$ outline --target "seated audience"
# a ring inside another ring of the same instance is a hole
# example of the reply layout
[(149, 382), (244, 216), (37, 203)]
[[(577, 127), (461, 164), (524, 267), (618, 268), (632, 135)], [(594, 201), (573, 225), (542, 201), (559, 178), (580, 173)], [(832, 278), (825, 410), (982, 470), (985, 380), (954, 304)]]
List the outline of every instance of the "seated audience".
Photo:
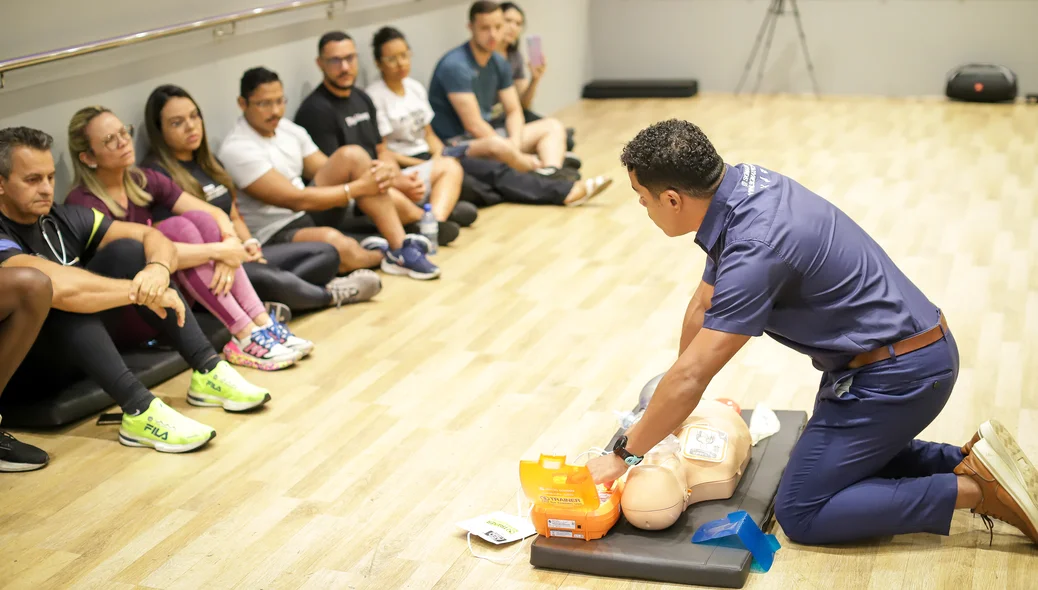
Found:
[[(262, 242), (281, 243), (304, 241), (325, 241), (336, 247), (345, 270), (370, 267), (380, 263), (384, 272), (420, 279), (435, 279), (441, 271), (425, 257), (429, 246), (422, 237), (406, 234), (394, 202), (389, 194), (389, 174), (381, 162), (375, 161), (359, 146), (343, 147), (329, 156), (322, 153), (304, 129), (284, 117), (286, 100), (282, 84), (276, 73), (261, 67), (246, 71), (241, 80), (238, 102), (243, 115), (223, 141), (217, 155), (241, 192), (241, 203), (250, 198), (268, 206), (242, 205), (242, 215), (249, 228)], [(371, 218), (385, 240), (366, 240), (371, 247), (364, 248), (338, 230), (337, 223), (319, 224), (314, 217), (322, 212), (338, 215), (354, 206)], [(311, 179), (308, 187), (303, 177)]]
[[(35, 341), (48, 315), (53, 295), (51, 281), (44, 273), (32, 268), (9, 268), (0, 266), (0, 394), (4, 390)], [(5, 431), (0, 430), (0, 472), (20, 472), (40, 469), (49, 462), (49, 455), (39, 448), (19, 441)], [(10, 176), (10, 170), (0, 170), (0, 188), (4, 187), (6, 179)], [(7, 245), (0, 242), (0, 257)], [(0, 199), (0, 212), (7, 211)], [(0, 162), (7, 157), (0, 152)]]
[[(379, 134), (386, 139), (389, 150), (406, 158), (400, 161), (405, 163), (441, 158), (445, 151), (445, 146), (432, 129), (431, 123), (435, 118), (422, 84), (409, 76), (411, 50), (403, 34), (395, 28), (384, 27), (375, 33), (372, 43), (375, 61), (381, 73), (381, 79), (368, 87), (367, 91), (377, 110)], [(520, 173), (506, 165), (462, 155), (459, 159), (464, 170), (469, 176), (470, 186), (487, 185), (488, 189), (483, 191), (498, 195), (505, 201), (528, 204), (582, 205), (609, 186), (612, 179), (603, 175), (577, 182), (549, 178), (533, 173)]]
[(234, 336), (223, 350), (226, 359), (234, 364), (265, 370), (277, 370), (291, 365), (311, 351), (313, 344), (292, 334), (287, 327), (271, 318), (241, 267), (249, 257), (230, 220), (221, 210), (186, 193), (167, 177), (153, 170), (136, 168), (132, 131), (104, 107), (86, 107), (75, 114), (69, 123), (68, 142), (75, 174), (74, 187), (64, 202), (94, 209), (114, 219), (152, 226), (157, 209), (174, 214), (157, 225), (157, 229), (176, 244), (178, 270), (174, 276), (180, 289), (220, 319)]
[[(531, 110), (539, 83), (545, 73), (547, 60), (542, 51), (541, 62), (536, 65), (530, 64), (530, 78), (526, 78), (526, 69), (523, 56), (519, 48), (525, 23), (525, 14), (515, 2), (502, 2), (500, 5), (503, 15), (502, 41), (496, 50), (508, 61), (512, 74), (513, 83), (519, 96), (526, 123), (540, 120), (544, 118)], [(498, 103), (494, 108), (494, 117), (490, 124), (496, 128), (504, 126), (503, 107)], [(573, 149), (572, 129), (567, 128), (567, 149)]]
[[(435, 158), (428, 161), (418, 160), (391, 148), (381, 135), (376, 108), (372, 100), (362, 89), (353, 87), (357, 76), (358, 55), (352, 37), (342, 32), (330, 32), (321, 37), (318, 43), (317, 64), (323, 75), (322, 83), (302, 102), (295, 116), (295, 122), (307, 132), (323, 153), (330, 155), (343, 146), (354, 145), (363, 148), (370, 158), (381, 162), (390, 173), (392, 187), (390, 191), (397, 201), (403, 200), (412, 218), (421, 218), (422, 210), (419, 206), (428, 201), (437, 220), (443, 225), (469, 225), (474, 221), (476, 210), (467, 204), (449, 221), (460, 196), (464, 172), (456, 160), (449, 158)], [(446, 233), (456, 235), (459, 228), (451, 226)], [(412, 125), (419, 126), (417, 119)]]
[(283, 303), (293, 312), (306, 311), (369, 300), (381, 290), (381, 282), (377, 274), (367, 269), (356, 270), (345, 277), (336, 277), (340, 264), (338, 251), (330, 244), (322, 242), (299, 242), (263, 245), (251, 235), (240, 214), (234, 183), (210, 151), (203, 116), (196, 102), (183, 88), (165, 84), (154, 90), (146, 102), (145, 119), (151, 147), (144, 165), (169, 177), (188, 194), (203, 200), (218, 208), (231, 219), (236, 235), (243, 243), (249, 257), (243, 265), (245, 273), (261, 300)]
[[(436, 65), (429, 88), (429, 100), (435, 114), (432, 125), (438, 136), (452, 148), (447, 153), (452, 156), (464, 155), (497, 159), (523, 172), (535, 170), (546, 175), (577, 179), (580, 175), (572, 168), (563, 168), (566, 154), (566, 130), (558, 120), (546, 118), (526, 124), (508, 61), (496, 51), (502, 40), (503, 13), (497, 2), (477, 1), (471, 7), (469, 13), (470, 40), (446, 53)], [(498, 100), (504, 108), (504, 126), (497, 129), (490, 123), (493, 107)]]
[(26, 358), (9, 384), (6, 395), (39, 395), (37, 384), (41, 375), (61, 372), (70, 367), (86, 374), (120, 405), (123, 415), (118, 439), (123, 445), (153, 448), (161, 452), (180, 453), (203, 447), (216, 435), (214, 429), (180, 414), (155, 396), (130, 372), (105, 326), (117, 330), (123, 307), (133, 309), (171, 343), (193, 370), (187, 397), (192, 405), (222, 407), (227, 411), (245, 411), (261, 406), (271, 398), (267, 390), (250, 384), (216, 353), (174, 285), (170, 284), (171, 274), (176, 271), (177, 249), (161, 232), (146, 225), (116, 221), (88, 207), (54, 204), (55, 165), (50, 149), (53, 138), (38, 130), (23, 128), (0, 129), (0, 267), (32, 267), (46, 274), (52, 283), (51, 310)]

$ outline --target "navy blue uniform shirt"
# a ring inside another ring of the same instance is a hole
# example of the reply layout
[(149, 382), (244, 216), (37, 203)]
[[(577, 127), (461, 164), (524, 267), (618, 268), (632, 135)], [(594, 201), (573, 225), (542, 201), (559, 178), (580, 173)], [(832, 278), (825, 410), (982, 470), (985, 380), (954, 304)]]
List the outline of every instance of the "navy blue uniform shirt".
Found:
[(702, 326), (717, 331), (755, 336), (766, 333), (779, 342), (811, 357), (816, 368), (825, 372), (843, 369), (855, 355), (895, 342), (935, 326), (939, 320), (938, 309), (905, 275), (881, 248), (862, 228), (835, 206), (790, 178), (754, 164), (725, 165), (726, 173), (709, 207), (694, 241), (708, 254), (703, 280), (716, 289)]

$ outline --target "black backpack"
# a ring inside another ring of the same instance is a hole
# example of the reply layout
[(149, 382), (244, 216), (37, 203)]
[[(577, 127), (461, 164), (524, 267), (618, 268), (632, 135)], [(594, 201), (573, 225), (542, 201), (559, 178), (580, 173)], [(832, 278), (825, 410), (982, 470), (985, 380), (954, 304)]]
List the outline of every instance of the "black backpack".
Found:
[(946, 88), (946, 96), (951, 99), (963, 101), (991, 103), (1014, 101), (1017, 96), (1017, 75), (1007, 67), (990, 64), (966, 64), (951, 71), (948, 76)]

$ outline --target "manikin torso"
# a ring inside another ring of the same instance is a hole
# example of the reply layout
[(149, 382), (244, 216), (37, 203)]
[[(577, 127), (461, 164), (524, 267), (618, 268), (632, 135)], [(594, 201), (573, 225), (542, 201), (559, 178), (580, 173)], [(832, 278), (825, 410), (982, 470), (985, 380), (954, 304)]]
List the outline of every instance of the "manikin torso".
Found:
[(626, 519), (635, 527), (647, 530), (662, 530), (673, 524), (684, 510), (695, 503), (732, 497), (750, 459), (751, 439), (747, 424), (735, 410), (720, 402), (704, 399), (673, 434), (680, 444), (680, 448), (672, 441), (662, 443), (647, 454), (642, 463), (629, 471), (621, 501), (621, 508)]

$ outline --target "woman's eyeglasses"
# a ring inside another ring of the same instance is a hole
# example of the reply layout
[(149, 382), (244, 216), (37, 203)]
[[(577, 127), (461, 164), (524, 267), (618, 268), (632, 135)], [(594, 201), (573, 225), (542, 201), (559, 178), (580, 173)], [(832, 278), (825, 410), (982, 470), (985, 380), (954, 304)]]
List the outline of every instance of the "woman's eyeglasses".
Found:
[(110, 134), (103, 139), (102, 143), (106, 149), (113, 151), (119, 148), (123, 144), (121, 143), (130, 141), (134, 134), (134, 125), (129, 125), (124, 127), (116, 133)]

